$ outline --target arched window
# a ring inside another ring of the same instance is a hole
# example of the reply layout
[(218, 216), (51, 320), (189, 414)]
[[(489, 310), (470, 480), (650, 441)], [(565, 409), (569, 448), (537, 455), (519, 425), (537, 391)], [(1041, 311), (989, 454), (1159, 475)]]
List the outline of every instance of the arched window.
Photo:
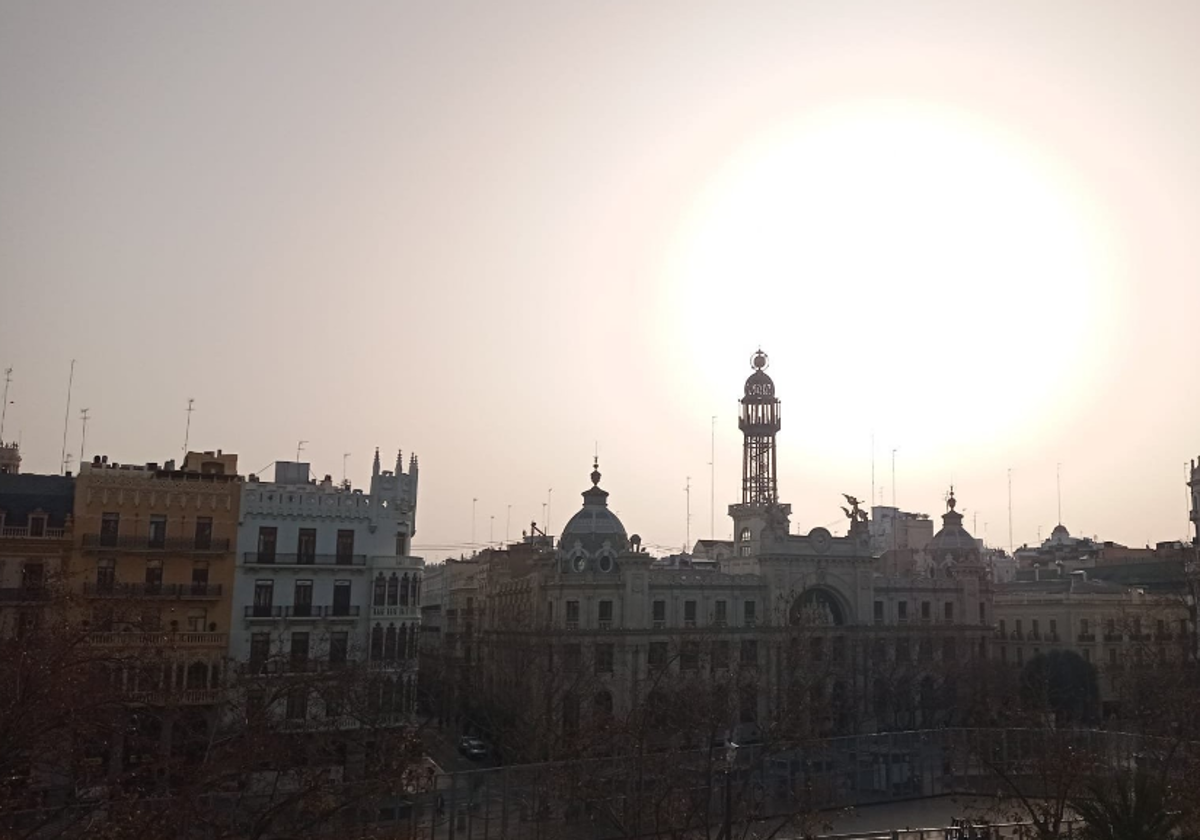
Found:
[(396, 647), (397, 641), (396, 632), (396, 628), (394, 624), (389, 624), (385, 634), (383, 659), (386, 661), (394, 661), (396, 657)]
[(377, 661), (383, 659), (383, 631), (381, 625), (375, 624), (371, 632), (371, 659)]
[(398, 649), (397, 658), (402, 660), (407, 659), (408, 653), (408, 638), (409, 634), (407, 624), (401, 624), (399, 628)]
[(746, 543), (751, 541), (751, 529), (748, 527), (742, 527), (739, 537), (740, 542)]
[(397, 576), (394, 572), (387, 581), (387, 606), (398, 606), (398, 593), (399, 581)]
[(374, 582), (373, 602), (374, 606), (384, 606), (386, 597), (386, 581), (382, 573), (379, 573)]
[(401, 579), (400, 590), (400, 606), (408, 606), (409, 600), (409, 576), (405, 573)]
[(414, 588), (413, 605), (419, 607), (421, 602), (420, 600), (421, 596), (420, 589), (420, 578), (414, 575), (413, 588)]

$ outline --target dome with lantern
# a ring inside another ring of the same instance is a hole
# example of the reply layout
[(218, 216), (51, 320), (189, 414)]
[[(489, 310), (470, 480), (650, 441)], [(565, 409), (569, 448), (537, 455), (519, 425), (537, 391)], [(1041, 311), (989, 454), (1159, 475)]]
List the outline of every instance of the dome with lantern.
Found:
[(582, 508), (574, 514), (564, 527), (558, 541), (559, 555), (566, 560), (565, 568), (580, 572), (592, 569), (603, 572), (612, 571), (617, 556), (629, 550), (629, 540), (622, 522), (607, 506), (608, 493), (599, 487), (600, 477), (597, 460), (591, 473), (592, 487), (582, 493), (584, 502)]
[(954, 562), (979, 561), (979, 546), (975, 539), (962, 525), (963, 515), (956, 511), (956, 500), (952, 486), (946, 500), (947, 512), (942, 516), (943, 526), (927, 545), (925, 549), (935, 562), (939, 563), (948, 558)]

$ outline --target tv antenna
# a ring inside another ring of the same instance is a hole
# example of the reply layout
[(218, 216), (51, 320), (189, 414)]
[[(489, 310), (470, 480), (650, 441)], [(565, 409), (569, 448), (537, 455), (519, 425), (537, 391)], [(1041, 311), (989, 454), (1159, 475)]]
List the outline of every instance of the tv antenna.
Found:
[(6, 414), (9, 403), (8, 397), (9, 387), (11, 381), (12, 367), (5, 368), (5, 379), (3, 399), (3, 406), (0, 410), (0, 442), (3, 442), (3, 431)]
[(89, 413), (90, 409), (85, 408), (80, 411), (82, 424), (81, 443), (79, 462), (80, 467), (84, 463), (87, 426), (89, 418)]
[(65, 472), (67, 463), (66, 452), (66, 444), (69, 421), (69, 417), (71, 397), (73, 386), (73, 371), (77, 360), (72, 359), (70, 365), (66, 410), (64, 420), (64, 427), (62, 441), (62, 449), (60, 457), (60, 472)]

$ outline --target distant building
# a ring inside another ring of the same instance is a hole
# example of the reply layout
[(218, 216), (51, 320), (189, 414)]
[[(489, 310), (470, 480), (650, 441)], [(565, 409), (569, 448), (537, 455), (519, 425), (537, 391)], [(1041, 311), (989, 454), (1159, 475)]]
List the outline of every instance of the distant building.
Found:
[[(724, 735), (739, 742), (760, 737), (764, 723), (803, 713), (813, 732), (845, 732), (933, 725), (949, 708), (928, 673), (935, 662), (965, 662), (986, 657), (992, 634), (992, 589), (976, 541), (964, 530), (951, 493), (942, 528), (935, 536), (928, 518), (904, 520), (904, 540), (928, 550), (928, 568), (920, 575), (886, 576), (876, 573), (869, 519), (854, 497), (847, 497), (848, 535), (838, 538), (820, 526), (801, 536), (790, 533), (790, 506), (778, 501), (775, 435), (780, 430), (779, 409), (765, 354), (757, 353), (744, 388), (739, 425), (744, 435), (741, 501), (729, 507), (735, 539), (698, 541), (691, 555), (653, 561), (609, 506), (597, 464), (580, 508), (566, 524), (556, 546), (523, 544), (479, 554), (459, 593), (442, 586), (443, 646), (460, 645), (462, 676), (460, 715), (473, 726), (485, 730), (495, 722), (539, 716), (527, 739), (539, 738), (541, 757), (551, 758), (579, 727), (646, 704), (655, 708), (663, 680), (709, 681), (705, 692), (717, 692)], [(449, 604), (456, 598), (458, 612), (469, 597), (470, 630), (459, 612), (461, 636), (450, 632)]]
[(0, 439), (0, 475), (9, 474), (16, 474), (20, 473), (21, 458), (18, 444), (14, 442), (5, 443)]
[(19, 474), (0, 472), (0, 638), (36, 632), (44, 608), (53, 594), (62, 592), (65, 582), (63, 578), (71, 556), (73, 544), (72, 518), (75, 486), (74, 478), (54, 475)]
[(933, 539), (933, 523), (928, 514), (907, 512), (891, 506), (872, 506), (870, 523), (871, 552), (878, 556), (887, 551), (920, 551)]
[(1142, 590), (1091, 578), (1085, 569), (1066, 574), (1039, 571), (1036, 577), (995, 587), (996, 650), (1000, 660), (1019, 668), (1038, 654), (1058, 650), (1073, 651), (1097, 667), (1100, 677), (1101, 698), (1109, 712), (1117, 712), (1128, 673), (1139, 669), (1173, 667), (1192, 658), (1194, 628), (1185, 599), (1171, 594), (1148, 594)]
[[(368, 662), (381, 673), (373, 707), (402, 721), (413, 711), (416, 693), (417, 650), (421, 621), (421, 578), (423, 561), (409, 553), (416, 522), (418, 466), (414, 455), (405, 474), (399, 454), (393, 471), (382, 471), (376, 451), (369, 494), (335, 482), (327, 475), (320, 481), (310, 478), (310, 465), (305, 462), (276, 461), (272, 483), (253, 476), (242, 487), (230, 650), (253, 692), (254, 678), (278, 674), (334, 672), (352, 662)], [(336, 709), (310, 707), (310, 692), (297, 692), (278, 713), (294, 722), (327, 721), (338, 716)]]

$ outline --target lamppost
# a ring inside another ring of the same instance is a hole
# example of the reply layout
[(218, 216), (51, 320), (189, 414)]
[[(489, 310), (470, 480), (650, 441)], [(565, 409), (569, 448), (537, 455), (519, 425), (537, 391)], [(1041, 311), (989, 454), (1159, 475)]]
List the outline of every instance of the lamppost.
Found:
[(732, 804), (731, 777), (738, 747), (736, 743), (729, 741), (725, 751), (724, 796), (724, 806), (722, 840), (732, 840)]

